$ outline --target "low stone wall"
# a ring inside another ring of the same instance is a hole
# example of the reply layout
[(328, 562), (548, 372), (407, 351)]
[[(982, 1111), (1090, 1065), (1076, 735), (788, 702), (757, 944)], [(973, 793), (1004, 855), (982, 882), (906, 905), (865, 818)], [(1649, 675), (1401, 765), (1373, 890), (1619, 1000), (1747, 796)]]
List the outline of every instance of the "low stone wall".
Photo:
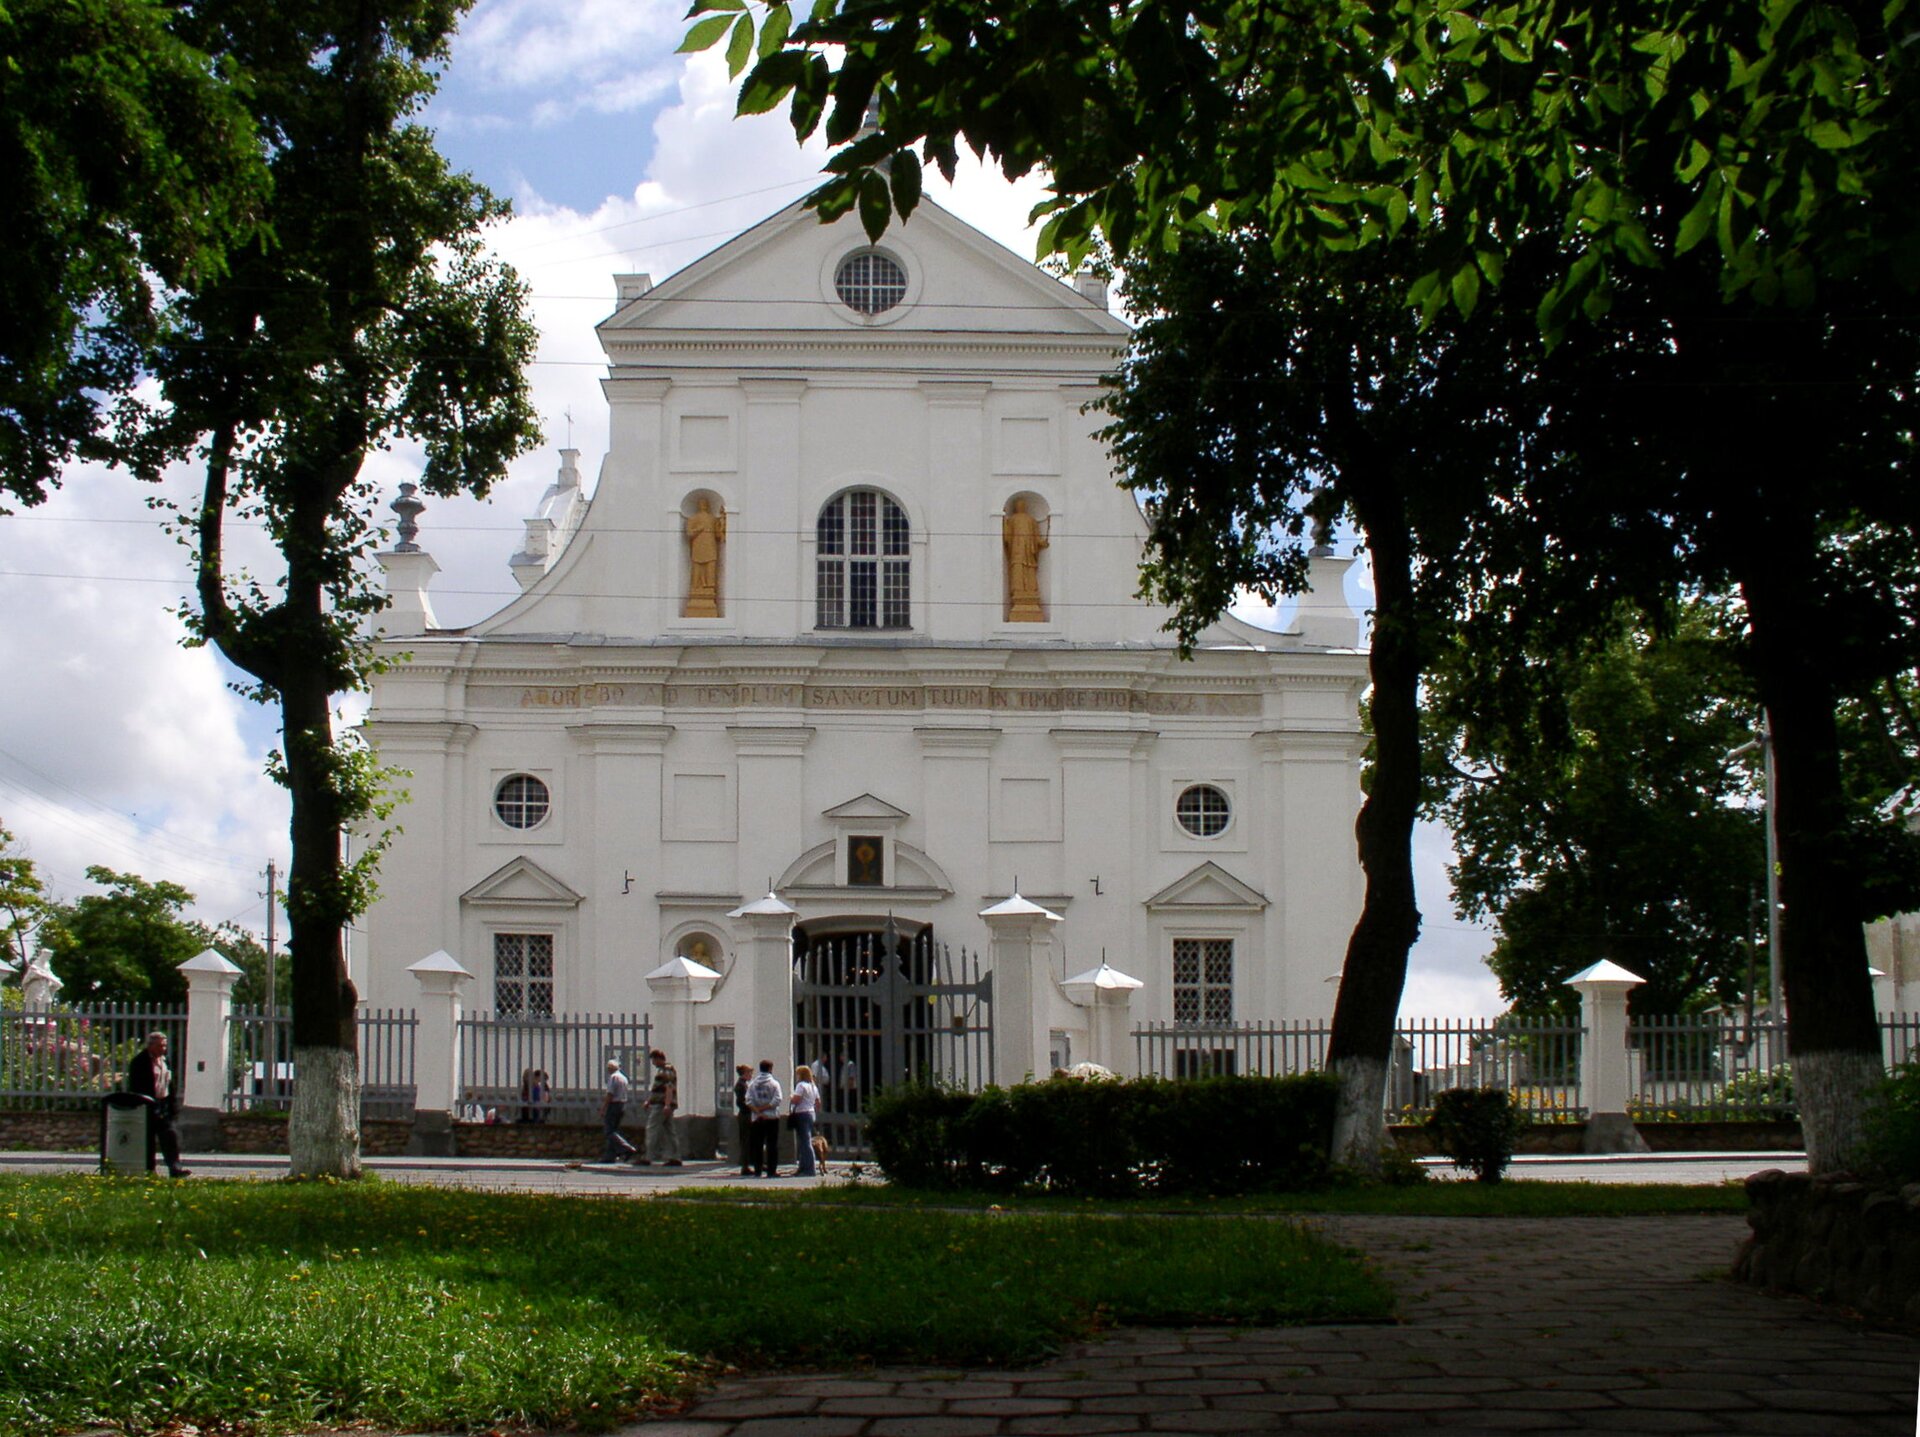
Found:
[(1880, 1321), (1920, 1327), (1920, 1182), (1899, 1189), (1862, 1182), (1847, 1174), (1824, 1174), (1816, 1177), (1770, 1170), (1747, 1179), (1750, 1233), (1735, 1262), (1734, 1278), (1759, 1287), (1788, 1291), (1848, 1307)]
[(21, 1151), (97, 1151), (100, 1143), (101, 1117), (96, 1107), (86, 1111), (18, 1111), (0, 1112), (0, 1150)]
[[(282, 1113), (221, 1114), (219, 1122), (220, 1137), (216, 1151), (225, 1153), (282, 1155), (288, 1152), (287, 1117)], [(361, 1126), (361, 1152), (363, 1156), (398, 1156), (406, 1153), (413, 1126), (411, 1120), (363, 1119)]]
[[(540, 1158), (567, 1161), (593, 1161), (602, 1150), (602, 1128), (598, 1125), (541, 1123), (537, 1124), (502, 1123), (496, 1124), (454, 1123), (453, 1128), (455, 1149), (461, 1157), (496, 1158)], [(715, 1123), (711, 1117), (681, 1117), (677, 1121), (683, 1157), (708, 1158), (713, 1157)], [(623, 1135), (638, 1148), (644, 1145), (644, 1114), (631, 1114), (622, 1126)]]

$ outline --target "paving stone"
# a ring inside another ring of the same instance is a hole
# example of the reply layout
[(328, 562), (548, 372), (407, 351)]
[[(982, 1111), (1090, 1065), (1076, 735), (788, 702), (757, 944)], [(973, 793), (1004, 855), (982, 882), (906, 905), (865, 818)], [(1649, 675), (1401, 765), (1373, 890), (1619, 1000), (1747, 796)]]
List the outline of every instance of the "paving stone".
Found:
[[(1867, 1414), (1900, 1410), (1901, 1403), (1871, 1393), (1854, 1390), (1837, 1390), (1826, 1387), (1780, 1387), (1767, 1391), (1762, 1398), (1763, 1405), (1771, 1409), (1826, 1414)], [(1910, 1379), (1905, 1385), (1908, 1390), (1907, 1403), (1910, 1411), (1914, 1382)]]
[(1140, 1383), (1140, 1390), (1154, 1400), (1164, 1396), (1181, 1395), (1205, 1397), (1262, 1391), (1262, 1382), (1256, 1378), (1205, 1377), (1170, 1380), (1148, 1378)]
[(1701, 1390), (1683, 1386), (1659, 1385), (1650, 1388), (1620, 1390), (1614, 1393), (1615, 1399), (1623, 1406), (1635, 1409), (1704, 1412), (1730, 1412), (1747, 1410), (1757, 1405), (1751, 1397), (1743, 1393), (1722, 1388)]
[(903, 1418), (895, 1417), (876, 1419), (866, 1430), (870, 1437), (994, 1437), (1001, 1429), (997, 1418), (936, 1415)]
[(999, 1397), (977, 1398), (955, 1398), (947, 1406), (948, 1412), (955, 1415), (976, 1415), (1002, 1417), (1036, 1416), (1048, 1414), (1063, 1414), (1073, 1411), (1073, 1403), (1066, 1399), (1027, 1397)]
[(1013, 1382), (1004, 1379), (973, 1374), (954, 1374), (949, 1378), (923, 1378), (919, 1380), (904, 1380), (897, 1383), (894, 1388), (896, 1395), (927, 1398), (939, 1400), (958, 1395), (956, 1389), (964, 1385), (967, 1389), (966, 1395), (973, 1397), (990, 1397), (1013, 1396), (1015, 1390)]
[(732, 1428), (731, 1437), (858, 1437), (864, 1425), (864, 1419), (811, 1417), (761, 1418), (741, 1422)]
[(1343, 1407), (1356, 1411), (1382, 1411), (1421, 1412), (1474, 1407), (1475, 1403), (1463, 1394), (1431, 1392), (1423, 1388), (1416, 1391), (1378, 1392), (1347, 1397), (1342, 1402)]
[(772, 1416), (791, 1417), (808, 1415), (815, 1410), (820, 1400), (809, 1393), (787, 1396), (752, 1396), (739, 1398), (717, 1397), (701, 1402), (695, 1410), (701, 1419), (742, 1419)]
[(1007, 1434), (1030, 1434), (1035, 1437), (1094, 1437), (1098, 1434), (1132, 1433), (1141, 1430), (1143, 1419), (1136, 1415), (1083, 1413), (1079, 1414), (1011, 1419), (1002, 1425)]

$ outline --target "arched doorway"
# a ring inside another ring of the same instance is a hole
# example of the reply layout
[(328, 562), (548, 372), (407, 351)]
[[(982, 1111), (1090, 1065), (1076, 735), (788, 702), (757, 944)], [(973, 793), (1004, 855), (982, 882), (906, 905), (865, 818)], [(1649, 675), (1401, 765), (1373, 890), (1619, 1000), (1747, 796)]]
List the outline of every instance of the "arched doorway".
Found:
[(836, 1154), (864, 1153), (866, 1105), (877, 1088), (900, 1081), (930, 1081), (976, 1089), (992, 1076), (991, 974), (982, 972), (978, 956), (936, 942), (929, 924), (890, 917), (830, 917), (797, 924), (793, 935), (795, 1052), (812, 1068), (824, 1102), (818, 1128)]

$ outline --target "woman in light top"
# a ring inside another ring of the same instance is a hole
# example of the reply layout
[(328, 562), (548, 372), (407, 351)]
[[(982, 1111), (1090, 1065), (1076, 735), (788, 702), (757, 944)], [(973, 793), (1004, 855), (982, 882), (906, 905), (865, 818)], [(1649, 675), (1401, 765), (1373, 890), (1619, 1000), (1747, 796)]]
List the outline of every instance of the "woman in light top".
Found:
[(789, 1125), (793, 1129), (798, 1177), (816, 1176), (813, 1134), (821, 1096), (813, 1081), (812, 1069), (806, 1063), (796, 1067), (789, 1106)]

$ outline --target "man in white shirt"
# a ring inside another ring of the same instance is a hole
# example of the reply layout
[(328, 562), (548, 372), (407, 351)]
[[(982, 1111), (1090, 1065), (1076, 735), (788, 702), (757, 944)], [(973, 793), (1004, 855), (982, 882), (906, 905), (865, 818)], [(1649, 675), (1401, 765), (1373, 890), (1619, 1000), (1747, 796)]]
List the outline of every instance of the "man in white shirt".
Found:
[(129, 1065), (126, 1081), (127, 1091), (145, 1096), (151, 1100), (148, 1116), (151, 1138), (164, 1157), (171, 1176), (177, 1178), (189, 1176), (191, 1171), (181, 1166), (179, 1141), (173, 1125), (176, 1104), (166, 1057), (170, 1040), (164, 1032), (155, 1031), (150, 1034), (145, 1046)]
[(619, 1058), (609, 1058), (606, 1063), (607, 1077), (601, 1112), (604, 1136), (603, 1151), (599, 1159), (601, 1163), (614, 1163), (633, 1157), (638, 1150), (619, 1132), (630, 1090), (630, 1082), (621, 1071)]

